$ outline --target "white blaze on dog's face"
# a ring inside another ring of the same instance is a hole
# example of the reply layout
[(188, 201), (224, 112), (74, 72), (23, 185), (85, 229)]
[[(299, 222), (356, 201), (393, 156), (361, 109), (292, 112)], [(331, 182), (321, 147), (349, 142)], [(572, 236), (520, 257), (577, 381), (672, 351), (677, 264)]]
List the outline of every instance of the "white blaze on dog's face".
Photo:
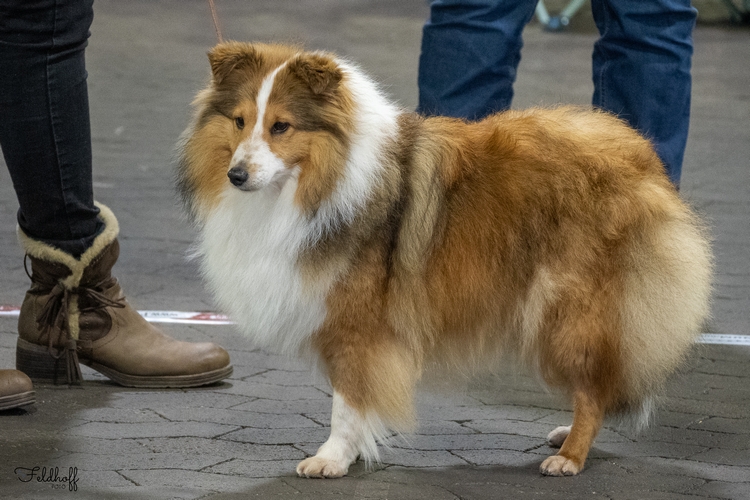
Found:
[[(229, 167), (228, 176), (233, 185), (242, 190), (251, 191), (262, 189), (271, 184), (282, 183), (290, 175), (293, 165), (287, 165), (284, 160), (270, 148), (273, 143), (277, 148), (285, 142), (280, 136), (285, 135), (289, 136), (293, 134), (290, 123), (267, 112), (269, 99), (274, 86), (274, 82), (277, 74), (286, 64), (286, 62), (265, 77), (260, 87), (256, 101), (256, 121), (250, 132), (249, 136), (242, 140), (233, 155)], [(242, 132), (246, 127), (247, 122), (240, 107), (236, 113), (234, 120), (235, 126), (238, 132)]]

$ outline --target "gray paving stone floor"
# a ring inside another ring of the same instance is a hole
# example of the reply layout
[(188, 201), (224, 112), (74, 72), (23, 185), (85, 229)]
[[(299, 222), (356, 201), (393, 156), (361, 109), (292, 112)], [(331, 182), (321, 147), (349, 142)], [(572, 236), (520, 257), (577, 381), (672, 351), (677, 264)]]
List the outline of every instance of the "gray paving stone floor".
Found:
[[(183, 340), (213, 340), (229, 349), (236, 372), (225, 383), (193, 390), (138, 390), (119, 387), (87, 368), (82, 386), (38, 385), (35, 406), (0, 413), (0, 498), (185, 499), (275, 498), (282, 499), (465, 499), (525, 498), (680, 499), (750, 499), (750, 346), (698, 345), (684, 368), (673, 378), (658, 405), (651, 428), (637, 435), (613, 426), (606, 427), (595, 442), (584, 474), (570, 479), (539, 476), (538, 464), (553, 451), (543, 443), (548, 431), (571, 420), (569, 408), (526, 375), (506, 369), (453, 391), (426, 388), (419, 393), (420, 427), (415, 434), (394, 440), (382, 453), (383, 463), (371, 469), (358, 462), (342, 480), (305, 480), (294, 477), (295, 463), (315, 451), (328, 435), (331, 388), (301, 363), (258, 350), (228, 326), (163, 326), (166, 332)], [(205, 52), (216, 41), (205, 1), (99, 0), (87, 55), (97, 198), (112, 208), (120, 220), (122, 256), (114, 270), (132, 302), (139, 309), (214, 311), (214, 304), (200, 282), (195, 263), (185, 259), (195, 234), (185, 221), (172, 187), (172, 149), (189, 116), (189, 102), (209, 78)], [(733, 26), (700, 24), (695, 32), (694, 87), (691, 128), (681, 192), (711, 224), (716, 256), (715, 294), (709, 332), (750, 336), (750, 29)], [(359, 62), (406, 108), (414, 108), (421, 27), (427, 12), (424, 1), (305, 0), (218, 0), (225, 36), (233, 39), (299, 41), (310, 47), (334, 50)], [(565, 34), (546, 33), (533, 23), (527, 30), (514, 107), (590, 102), (590, 53), (596, 34), (584, 12)], [(15, 236), (15, 200), (6, 169), (0, 167), (0, 304), (19, 305), (28, 282)], [(76, 468), (75, 492), (63, 483), (23, 482), (23, 467), (58, 467), (60, 477)], [(14, 319), (0, 318), (0, 369), (13, 367), (16, 336)]]

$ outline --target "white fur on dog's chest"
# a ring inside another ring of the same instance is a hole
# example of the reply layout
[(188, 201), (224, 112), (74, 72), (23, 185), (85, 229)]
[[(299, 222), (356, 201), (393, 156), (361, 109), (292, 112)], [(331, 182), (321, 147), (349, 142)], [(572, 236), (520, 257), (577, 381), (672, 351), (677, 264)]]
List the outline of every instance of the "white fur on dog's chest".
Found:
[(308, 233), (308, 225), (293, 203), (297, 180), (293, 178), (287, 181), (281, 191), (270, 189), (249, 193), (232, 188), (227, 190), (218, 206), (206, 219), (199, 247), (202, 255), (202, 269), (219, 305), (237, 324), (239, 329), (260, 346), (282, 353), (296, 355), (310, 337), (322, 324), (326, 315), (325, 297), (335, 277), (314, 283), (304, 283), (297, 264), (299, 251)]

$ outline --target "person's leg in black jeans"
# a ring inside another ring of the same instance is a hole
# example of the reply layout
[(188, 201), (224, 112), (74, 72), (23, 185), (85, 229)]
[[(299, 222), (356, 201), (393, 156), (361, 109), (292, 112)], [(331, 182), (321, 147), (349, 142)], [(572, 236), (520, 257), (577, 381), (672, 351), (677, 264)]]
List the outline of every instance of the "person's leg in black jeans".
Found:
[(18, 223), (27, 235), (57, 247), (77, 257), (87, 249), (102, 227), (93, 198), (90, 128), (84, 52), (93, 18), (92, 0), (7, 0), (0, 3), (0, 135), (0, 143), (19, 202)]
[[(19, 201), (19, 239), (31, 265), (31, 286), (22, 304), (19, 317), (16, 366), (34, 380), (78, 382), (82, 378), (79, 362), (86, 364), (122, 385), (138, 387), (190, 387), (214, 383), (232, 374), (228, 352), (214, 344), (176, 341), (149, 324), (128, 304), (111, 270), (119, 255), (118, 222), (108, 207), (93, 204), (92, 155), (84, 53), (93, 17), (92, 0), (4, 0), (0, 5), (0, 143)], [(13, 384), (12, 402), (31, 385), (12, 371), (0, 373), (0, 388)], [(0, 389), (0, 407), (6, 394)]]

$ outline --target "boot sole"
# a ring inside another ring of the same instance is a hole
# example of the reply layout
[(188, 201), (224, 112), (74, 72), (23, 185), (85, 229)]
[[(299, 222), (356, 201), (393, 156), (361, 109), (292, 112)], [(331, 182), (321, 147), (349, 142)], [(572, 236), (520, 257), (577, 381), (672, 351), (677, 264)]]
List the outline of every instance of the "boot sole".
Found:
[(36, 402), (35, 391), (29, 391), (23, 393), (0, 397), (0, 411), (12, 409), (32, 404)]
[(229, 365), (223, 368), (203, 373), (188, 375), (160, 376), (141, 376), (125, 374), (94, 362), (87, 362), (81, 361), (81, 363), (101, 373), (116, 383), (125, 387), (146, 388), (182, 388), (197, 387), (212, 384), (227, 378), (233, 373), (233, 366)]
[[(143, 376), (126, 374), (92, 361), (83, 360), (79, 362), (103, 374), (117, 384), (128, 387), (145, 388), (185, 388), (202, 386), (215, 383), (229, 377), (233, 372), (232, 365), (207, 372), (185, 375)], [(66, 381), (66, 368), (65, 361), (61, 359), (56, 359), (50, 355), (46, 347), (34, 344), (18, 338), (16, 353), (16, 367), (34, 381), (45, 383), (62, 383)]]

